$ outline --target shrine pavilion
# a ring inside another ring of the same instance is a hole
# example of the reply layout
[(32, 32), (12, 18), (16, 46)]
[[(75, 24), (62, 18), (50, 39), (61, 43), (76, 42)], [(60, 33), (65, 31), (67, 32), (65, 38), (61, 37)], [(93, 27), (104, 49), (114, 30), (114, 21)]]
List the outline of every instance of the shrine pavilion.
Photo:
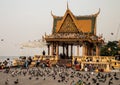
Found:
[[(72, 59), (73, 55), (73, 46), (76, 46), (77, 54), (77, 56), (80, 56), (79, 51), (80, 47), (82, 47), (82, 56), (99, 56), (100, 54), (100, 47), (104, 41), (103, 41), (102, 37), (96, 35), (96, 31), (97, 27), (96, 24), (97, 18), (100, 12), (100, 8), (99, 11), (97, 13), (89, 15), (83, 16), (75, 16), (71, 11), (67, 4), (67, 8), (65, 13), (64, 16), (58, 16), (54, 15), (51, 11), (51, 14), (53, 18), (53, 23), (52, 34), (48, 35), (45, 34), (44, 38), (48, 44), (47, 43), (48, 51), (48, 55), (55, 55), (60, 59)], [(59, 48), (62, 47), (63, 52), (61, 53), (59, 52)]]

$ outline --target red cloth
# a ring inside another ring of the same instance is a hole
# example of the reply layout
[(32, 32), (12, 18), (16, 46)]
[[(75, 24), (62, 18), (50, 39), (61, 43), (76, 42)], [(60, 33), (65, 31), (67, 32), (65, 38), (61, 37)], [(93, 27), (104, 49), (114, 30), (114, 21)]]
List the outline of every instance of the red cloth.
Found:
[(75, 67), (76, 70), (80, 70), (80, 65), (78, 64), (76, 64)]

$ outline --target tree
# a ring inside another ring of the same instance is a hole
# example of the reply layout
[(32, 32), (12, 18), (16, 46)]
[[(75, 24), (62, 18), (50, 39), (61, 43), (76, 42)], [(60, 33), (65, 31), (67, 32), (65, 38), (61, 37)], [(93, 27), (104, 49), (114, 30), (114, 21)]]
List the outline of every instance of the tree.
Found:
[(118, 55), (118, 52), (120, 48), (118, 46), (118, 41), (109, 41), (106, 45), (102, 46), (101, 49), (100, 55), (103, 56), (113, 56)]

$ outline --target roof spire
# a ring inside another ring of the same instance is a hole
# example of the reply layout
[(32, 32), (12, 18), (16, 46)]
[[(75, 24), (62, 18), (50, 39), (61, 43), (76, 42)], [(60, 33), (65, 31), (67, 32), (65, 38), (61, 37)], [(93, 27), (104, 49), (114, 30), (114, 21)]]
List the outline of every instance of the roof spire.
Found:
[(67, 10), (69, 10), (68, 0), (67, 3)]

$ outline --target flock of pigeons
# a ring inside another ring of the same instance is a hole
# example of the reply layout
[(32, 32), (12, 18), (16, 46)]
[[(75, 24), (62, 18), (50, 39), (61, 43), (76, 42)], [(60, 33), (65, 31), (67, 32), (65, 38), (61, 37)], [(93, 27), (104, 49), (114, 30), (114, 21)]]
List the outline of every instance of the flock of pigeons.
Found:
[[(120, 72), (111, 72), (107, 73), (101, 72), (96, 73), (92, 72), (87, 72), (75, 71), (75, 70), (71, 68), (62, 67), (55, 65), (57, 66), (51, 67), (43, 67), (45, 68), (38, 67), (28, 68), (30, 69), (15, 68), (8, 70), (4, 70), (4, 74), (5, 73), (11, 77), (15, 79), (14, 80), (10, 80), (10, 78), (7, 78), (4, 82), (5, 85), (11, 85), (11, 83), (9, 82), (13, 82), (13, 84), (12, 85), (20, 85), (21, 81), (19, 79), (20, 76), (26, 77), (27, 75), (28, 80), (39, 80), (40, 83), (41, 81), (41, 80), (45, 82), (49, 79), (52, 81), (54, 81), (58, 83), (55, 85), (120, 85)], [(24, 85), (23, 83), (22, 85)]]

